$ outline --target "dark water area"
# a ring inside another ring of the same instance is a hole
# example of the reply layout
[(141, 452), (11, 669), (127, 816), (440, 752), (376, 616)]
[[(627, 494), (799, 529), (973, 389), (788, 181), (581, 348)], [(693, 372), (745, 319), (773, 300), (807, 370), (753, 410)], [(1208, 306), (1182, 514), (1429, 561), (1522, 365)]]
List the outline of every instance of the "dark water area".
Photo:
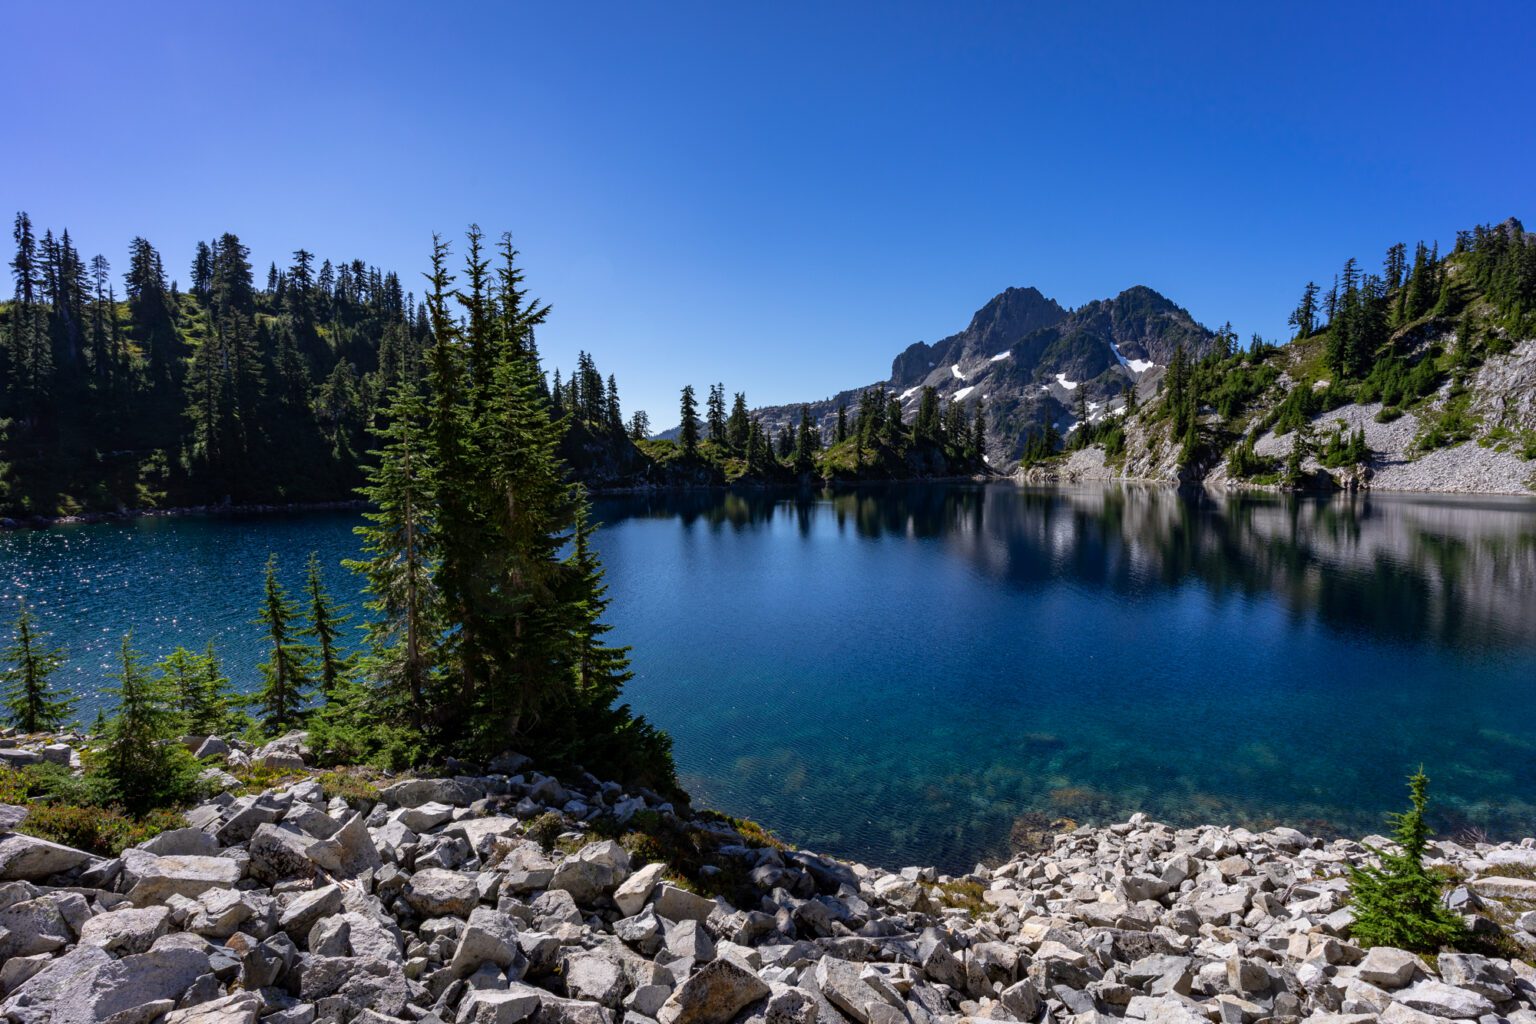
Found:
[[(1359, 834), (1383, 829), (1383, 814), (1404, 804), (1403, 776), (1422, 762), (1433, 778), (1433, 824), (1446, 833), (1474, 826), (1501, 837), (1536, 834), (1536, 500), (1490, 498), (1199, 496), (1132, 487), (1032, 490), (1007, 486), (927, 485), (809, 496), (720, 492), (601, 500), (599, 544), (611, 582), (613, 638), (634, 646), (630, 703), (672, 734), (683, 780), (702, 804), (757, 819), (799, 844), (883, 864), (936, 863), (955, 869), (1004, 851), (1016, 822), (1116, 820), (1138, 809), (1172, 822), (1280, 823)], [(71, 657), (68, 678), (90, 708), (125, 629), (151, 655), (214, 638), (238, 684), (254, 685), (262, 635), (253, 620), (267, 551), (277, 551), (295, 587), (309, 550), (334, 567), (328, 582), (355, 607), (357, 583), (336, 563), (356, 553), (356, 512), (277, 517), (152, 519), (0, 535), (0, 601), (25, 594)]]

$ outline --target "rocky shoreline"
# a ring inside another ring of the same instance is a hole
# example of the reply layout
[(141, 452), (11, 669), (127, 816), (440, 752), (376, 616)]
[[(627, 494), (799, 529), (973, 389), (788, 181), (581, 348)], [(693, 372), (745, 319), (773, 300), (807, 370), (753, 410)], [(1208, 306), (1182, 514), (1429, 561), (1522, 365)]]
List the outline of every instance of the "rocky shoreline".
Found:
[[(1440, 449), (1411, 460), (1400, 453), (1387, 453), (1373, 460), (1363, 473), (1347, 482), (1351, 489), (1397, 494), (1536, 497), (1536, 465), (1507, 452), (1499, 452), (1468, 442), (1455, 448)], [(1103, 448), (1095, 446), (1071, 452), (1059, 463), (1018, 470), (1016, 481), (1032, 485), (1071, 485), (1093, 482), (1133, 483), (1143, 485), (1197, 487), (1216, 492), (1245, 491), (1280, 493), (1287, 489), (1277, 485), (1229, 479), (1223, 464), (1198, 481), (1182, 481), (1162, 476), (1131, 475), (1106, 463)], [(1343, 419), (1350, 430), (1365, 425), (1368, 443), (1373, 443), (1374, 407), (1349, 406), (1319, 418), (1317, 428), (1331, 427), (1334, 418)], [(1255, 446), (1260, 455), (1281, 456), (1286, 445), (1269, 433)], [(1328, 475), (1315, 458), (1308, 455), (1302, 468), (1314, 481)], [(1335, 492), (1341, 488), (1334, 483), (1325, 488), (1309, 487), (1303, 491)]]
[[(377, 790), (357, 775), (315, 774), (300, 733), (249, 752), (215, 738), (199, 742), (202, 754), (291, 776), (282, 785), (237, 797), (228, 791), (187, 813), (185, 825), (107, 859), (22, 834), (26, 807), (0, 807), (0, 1015), (11, 1024), (437, 1023), (476, 1024), (932, 1024), (965, 1018), (1086, 1024), (1122, 1019), (1160, 1024), (1283, 1024), (1304, 1019), (1337, 1024), (1430, 1024), (1453, 1019), (1536, 1024), (1536, 842), (1431, 845), (1434, 866), (1457, 880), (1447, 898), (1489, 954), (1449, 952), (1433, 957), (1352, 944), (1345, 872), (1386, 839), (1320, 841), (1292, 829), (1172, 828), (1144, 818), (1056, 835), (1047, 848), (954, 878), (922, 866), (890, 871), (790, 849), (754, 827), (589, 776), (555, 779), (513, 754), (451, 776), (381, 780)], [(12, 743), (3, 761), (77, 761), (70, 743)], [(209, 780), (233, 789), (235, 776), (210, 767)]]

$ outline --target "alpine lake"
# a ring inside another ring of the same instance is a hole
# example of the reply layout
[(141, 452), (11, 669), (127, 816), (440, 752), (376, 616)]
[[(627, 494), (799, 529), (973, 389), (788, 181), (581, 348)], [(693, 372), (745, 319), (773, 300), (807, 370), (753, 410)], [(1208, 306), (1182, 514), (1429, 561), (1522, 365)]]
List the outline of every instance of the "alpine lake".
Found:
[[(1065, 822), (1104, 823), (1141, 811), (1171, 823), (1287, 824), (1322, 834), (1383, 832), (1385, 813), (1406, 805), (1405, 776), (1422, 763), (1432, 779), (1432, 824), (1444, 834), (1477, 829), (1496, 839), (1536, 834), (1536, 499), (1365, 494), (1318, 497), (1192, 495), (1126, 484), (1053, 489), (935, 484), (810, 493), (711, 492), (607, 498), (596, 502), (615, 642), (633, 647), (628, 702), (673, 736), (681, 778), (699, 805), (754, 819), (798, 845), (891, 867), (929, 863), (956, 870)], [(287, 584), (297, 590), (308, 553), (318, 551), (339, 602), (361, 616), (358, 580), (339, 563), (358, 554), (358, 511), (295, 515), (162, 517), (0, 533), (0, 602), (8, 611), (24, 595), (69, 659), (64, 674), (84, 723), (95, 717), (124, 632), (149, 657), (214, 641), (235, 684), (253, 688), (264, 653), (256, 616), (268, 552), (278, 554)]]

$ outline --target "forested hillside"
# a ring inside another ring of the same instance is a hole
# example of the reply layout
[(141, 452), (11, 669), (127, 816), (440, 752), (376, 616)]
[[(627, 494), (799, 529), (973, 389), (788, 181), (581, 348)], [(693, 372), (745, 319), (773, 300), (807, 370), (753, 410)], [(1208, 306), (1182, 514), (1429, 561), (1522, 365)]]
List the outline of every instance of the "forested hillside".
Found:
[(37, 231), (24, 212), (14, 223), (13, 299), (0, 307), (0, 506), (14, 514), (58, 515), (80, 511), (214, 503), (308, 502), (351, 498), (360, 481), (365, 432), (387, 387), (401, 377), (417, 374), (427, 323), (396, 275), (356, 260), (332, 263), (300, 248), (286, 267), (269, 266), (259, 288), (247, 248), (232, 232), (198, 245), (185, 290), (173, 282), (155, 247), (145, 238), (133, 238), (120, 285), (106, 256), (81, 257), (68, 232)]

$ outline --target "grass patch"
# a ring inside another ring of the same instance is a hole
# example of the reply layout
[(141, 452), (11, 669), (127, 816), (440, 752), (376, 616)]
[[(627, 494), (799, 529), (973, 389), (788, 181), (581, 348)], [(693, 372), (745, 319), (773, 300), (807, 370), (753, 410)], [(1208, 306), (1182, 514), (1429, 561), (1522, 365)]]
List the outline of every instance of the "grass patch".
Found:
[(361, 804), (378, 802), (380, 796), (379, 789), (373, 781), (361, 772), (337, 769), (322, 773), (317, 778), (328, 801), (339, 796), (355, 809)]
[(305, 777), (305, 773), (299, 770), (275, 768), (253, 763), (248, 766), (230, 772), (240, 783), (239, 795), (251, 795), (298, 781)]
[(1536, 881), (1536, 868), (1525, 864), (1493, 864), (1484, 869), (1482, 874), (1486, 876), (1494, 876)]
[(793, 850), (793, 846), (781, 840), (760, 824), (752, 820), (734, 817), (707, 809), (700, 812), (698, 816), (701, 820), (722, 822), (728, 824), (737, 831), (746, 845), (755, 848), (765, 848), (769, 847), (783, 851)]

